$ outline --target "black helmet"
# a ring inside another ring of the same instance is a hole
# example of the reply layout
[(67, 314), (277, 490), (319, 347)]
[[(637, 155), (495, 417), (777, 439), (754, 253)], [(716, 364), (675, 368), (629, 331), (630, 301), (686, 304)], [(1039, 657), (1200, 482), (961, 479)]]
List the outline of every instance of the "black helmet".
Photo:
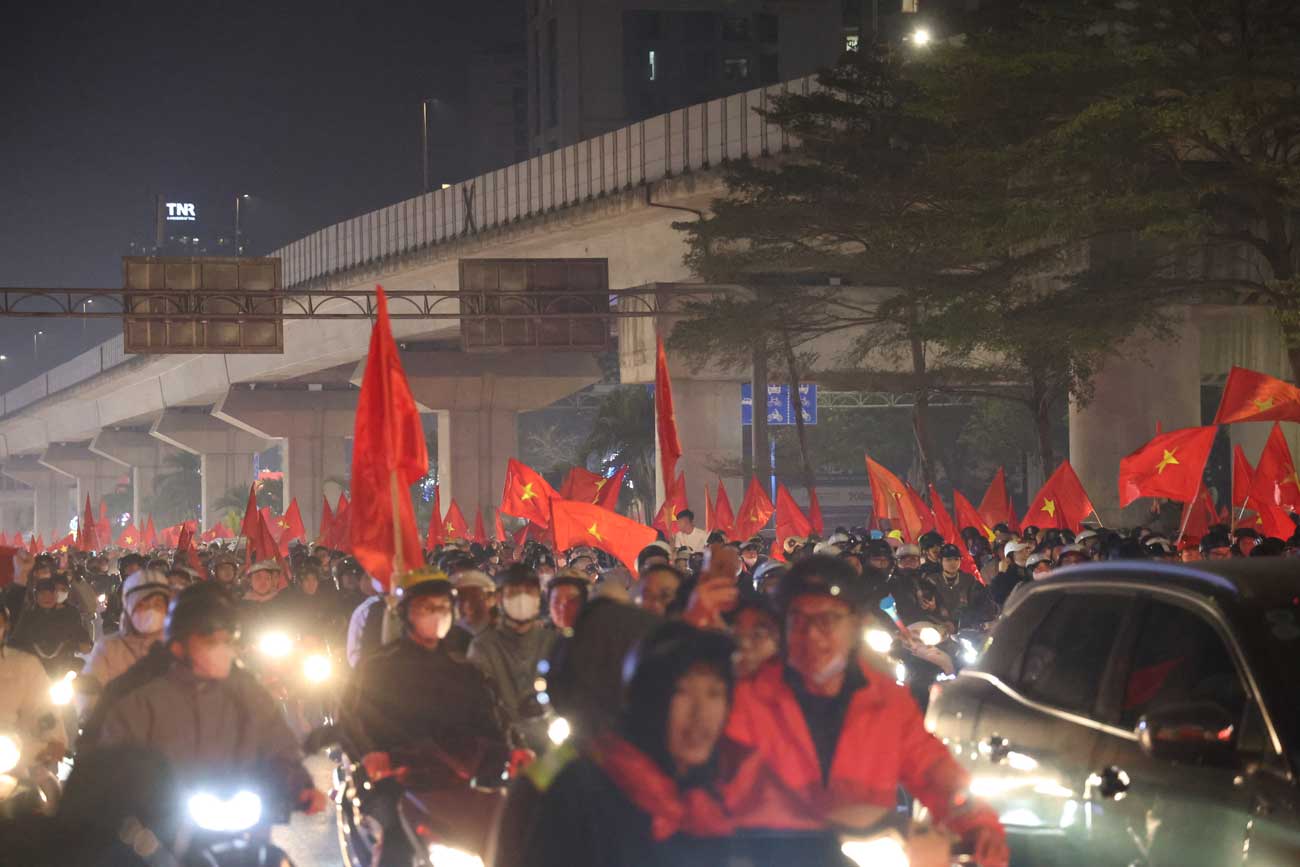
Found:
[(938, 533), (934, 531), (928, 531), (921, 536), (918, 542), (918, 546), (924, 551), (934, 547), (942, 546), (943, 542), (943, 537)]
[(203, 582), (186, 587), (170, 603), (164, 629), (164, 641), (169, 644), (175, 641), (183, 641), (191, 635), (208, 635), (223, 629), (238, 636), (239, 624), (236, 604), (224, 587), (214, 582)]
[(839, 558), (822, 554), (817, 554), (799, 561), (782, 577), (777, 593), (777, 605), (783, 613), (797, 596), (820, 595), (840, 599), (851, 608), (857, 609), (861, 602), (861, 580), (850, 564)]
[(940, 559), (962, 558), (961, 550), (955, 544), (944, 544), (940, 550)]

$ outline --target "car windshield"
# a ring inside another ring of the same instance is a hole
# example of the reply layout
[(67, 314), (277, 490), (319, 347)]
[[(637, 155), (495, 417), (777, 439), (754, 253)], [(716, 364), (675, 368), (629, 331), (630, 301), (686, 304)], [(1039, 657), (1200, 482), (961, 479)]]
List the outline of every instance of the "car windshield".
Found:
[(1300, 596), (1284, 600), (1272, 600), (1255, 608), (1250, 615), (1255, 628), (1247, 633), (1247, 640), (1254, 646), (1262, 665), (1262, 671), (1257, 672), (1264, 686), (1265, 700), (1275, 717), (1286, 749), (1296, 760), (1300, 762), (1300, 712), (1293, 698), (1300, 693), (1300, 672), (1296, 669), (1300, 656)]

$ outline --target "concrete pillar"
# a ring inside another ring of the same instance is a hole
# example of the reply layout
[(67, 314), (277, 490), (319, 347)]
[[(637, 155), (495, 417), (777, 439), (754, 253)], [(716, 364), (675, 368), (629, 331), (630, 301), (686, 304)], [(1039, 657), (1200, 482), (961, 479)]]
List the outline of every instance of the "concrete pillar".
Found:
[[(677, 470), (685, 476), (688, 500), (702, 525), (704, 518), (704, 486), (713, 491), (723, 479), (715, 468), (727, 463), (738, 464), (743, 449), (741, 415), (740, 382), (709, 381), (682, 378), (673, 380), (674, 408), (679, 438), (683, 451)], [(739, 507), (746, 479), (738, 483), (733, 478), (728, 485), (728, 495), (734, 509)], [(661, 482), (657, 487), (657, 500), (662, 503), (663, 492)], [(660, 466), (658, 440), (656, 436), (656, 468)]]
[(319, 529), (322, 497), (335, 503), (342, 489), (338, 482), (348, 475), (346, 440), (353, 432), (358, 391), (350, 388), (318, 390), (280, 388), (233, 388), (213, 409), (213, 416), (256, 436), (279, 440), (284, 448), (284, 492), (286, 507), (291, 498), (296, 497), (308, 536), (313, 538)]
[(124, 464), (104, 457), (90, 450), (90, 441), (76, 443), (51, 443), (39, 459), (42, 465), (61, 473), (74, 480), (76, 485), (75, 501), (78, 515), (88, 496), (93, 508), (103, 498), (117, 490), (125, 476), (129, 476), (129, 469)]
[(10, 532), (16, 529), (27, 530), (44, 537), (47, 543), (67, 535), (70, 520), (76, 513), (75, 499), (76, 483), (66, 475), (41, 465), (36, 457), (22, 457), (7, 460), (0, 469), (3, 474), (25, 484), (32, 489), (33, 518), (30, 526), (9, 528)]
[(1120, 459), (1154, 437), (1157, 421), (1166, 430), (1201, 425), (1200, 386), (1200, 332), (1185, 308), (1172, 312), (1174, 335), (1158, 341), (1140, 338), (1121, 348), (1096, 376), (1093, 400), (1083, 407), (1071, 403), (1069, 414), (1070, 460), (1102, 520), (1108, 526), (1130, 526), (1144, 522), (1149, 504), (1139, 501), (1123, 511), (1119, 508), (1117, 477)]
[(133, 494), (131, 512), (134, 518), (142, 516), (145, 511), (141, 503), (154, 494), (157, 476), (164, 468), (169, 457), (182, 451), (150, 435), (147, 429), (128, 429), (106, 428), (98, 433), (88, 446), (91, 451), (125, 467), (131, 473)]
[(214, 417), (205, 409), (172, 408), (164, 411), (150, 428), (150, 435), (165, 443), (200, 457), (202, 524), (207, 529), (219, 518), (215, 504), (232, 488), (247, 490), (253, 480), (254, 455), (269, 448), (273, 443), (262, 437), (256, 436)]

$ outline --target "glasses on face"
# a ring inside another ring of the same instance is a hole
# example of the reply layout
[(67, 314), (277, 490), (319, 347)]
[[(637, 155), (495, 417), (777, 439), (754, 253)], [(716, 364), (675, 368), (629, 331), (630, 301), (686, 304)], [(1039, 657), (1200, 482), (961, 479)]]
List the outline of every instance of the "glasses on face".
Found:
[(811, 613), (794, 610), (789, 613), (787, 620), (788, 628), (793, 632), (801, 632), (812, 629), (824, 634), (830, 633), (850, 616), (845, 612), (839, 611), (826, 611)]

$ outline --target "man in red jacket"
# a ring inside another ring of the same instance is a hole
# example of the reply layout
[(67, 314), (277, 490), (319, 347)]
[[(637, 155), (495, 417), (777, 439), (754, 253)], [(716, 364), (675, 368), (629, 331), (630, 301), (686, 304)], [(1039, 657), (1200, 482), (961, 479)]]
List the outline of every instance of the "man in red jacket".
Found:
[(927, 807), (938, 823), (963, 838), (983, 867), (1007, 865), (1009, 855), (1003, 830), (994, 811), (968, 796), (968, 776), (945, 747), (924, 728), (922, 715), (908, 692), (886, 676), (862, 666), (855, 655), (862, 626), (855, 607), (855, 576), (846, 562), (820, 554), (798, 562), (783, 579), (779, 599), (785, 618), (785, 646), (781, 657), (766, 662), (750, 680), (738, 682), (727, 735), (759, 751), (789, 791), (830, 825), (860, 827), (895, 806), (900, 785)]

